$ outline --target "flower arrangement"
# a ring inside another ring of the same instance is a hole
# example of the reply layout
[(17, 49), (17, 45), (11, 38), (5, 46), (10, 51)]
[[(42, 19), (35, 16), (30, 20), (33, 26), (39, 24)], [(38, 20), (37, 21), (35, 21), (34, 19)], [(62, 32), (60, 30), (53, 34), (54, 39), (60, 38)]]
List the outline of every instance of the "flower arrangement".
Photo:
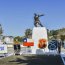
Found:
[(46, 49), (47, 44), (46, 43), (46, 39), (40, 39), (38, 44), (38, 48), (44, 49), (45, 47)]

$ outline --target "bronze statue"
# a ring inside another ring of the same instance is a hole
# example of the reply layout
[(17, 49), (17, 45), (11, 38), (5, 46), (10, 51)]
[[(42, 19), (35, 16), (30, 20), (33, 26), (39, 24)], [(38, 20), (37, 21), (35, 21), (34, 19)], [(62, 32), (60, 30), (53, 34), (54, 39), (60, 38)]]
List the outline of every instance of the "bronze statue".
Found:
[(35, 13), (34, 16), (34, 23), (35, 27), (38, 27), (39, 24), (42, 28), (43, 26), (40, 21), (39, 18), (40, 17), (45, 15), (40, 15)]

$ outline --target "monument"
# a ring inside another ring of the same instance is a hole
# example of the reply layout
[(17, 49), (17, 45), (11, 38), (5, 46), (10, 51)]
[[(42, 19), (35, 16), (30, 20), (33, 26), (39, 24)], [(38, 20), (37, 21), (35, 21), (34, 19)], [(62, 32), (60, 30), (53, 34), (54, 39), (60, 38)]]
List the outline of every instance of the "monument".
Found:
[[(53, 41), (48, 42), (48, 38), (47, 31), (46, 27), (43, 26), (40, 21), (39, 17), (43, 16), (45, 15), (40, 15), (35, 13), (34, 16), (34, 26), (35, 26), (32, 31), (32, 38), (31, 39), (29, 38), (24, 38), (23, 41), (23, 46), (26, 47), (26, 50), (23, 50), (27, 53), (25, 54), (56, 54), (57, 52), (57, 41), (55, 40), (51, 40)], [(24, 54), (24, 53), (23, 52), (23, 54)]]
[(45, 15), (39, 15), (35, 13), (34, 16), (34, 24), (35, 28), (34, 26), (32, 34), (32, 38), (34, 41), (34, 46), (32, 48), (32, 54), (42, 54), (49, 51), (48, 48), (48, 42), (47, 31), (46, 27), (44, 27), (41, 23), (39, 19), (39, 17), (43, 16)]

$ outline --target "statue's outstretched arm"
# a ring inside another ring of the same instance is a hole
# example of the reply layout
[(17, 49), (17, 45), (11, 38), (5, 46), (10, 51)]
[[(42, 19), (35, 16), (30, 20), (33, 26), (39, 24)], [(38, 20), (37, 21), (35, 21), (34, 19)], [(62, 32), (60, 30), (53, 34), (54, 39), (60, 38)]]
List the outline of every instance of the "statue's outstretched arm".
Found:
[(42, 15), (38, 15), (38, 17), (44, 16), (43, 13)]

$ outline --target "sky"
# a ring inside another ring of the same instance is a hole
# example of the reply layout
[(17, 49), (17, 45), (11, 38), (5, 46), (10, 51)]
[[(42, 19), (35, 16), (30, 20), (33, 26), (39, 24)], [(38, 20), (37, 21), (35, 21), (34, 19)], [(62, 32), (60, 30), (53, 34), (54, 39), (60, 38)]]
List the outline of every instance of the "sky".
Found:
[(40, 14), (44, 14), (46, 16), (41, 17), (40, 20), (43, 25), (48, 29), (53, 30), (51, 29), (56, 29), (65, 28), (65, 0), (0, 0), (0, 23), (2, 26), (3, 30), (3, 34), (9, 36), (7, 35), (12, 36), (23, 36), (25, 32), (25, 30), (29, 28), (32, 29), (33, 29), (34, 25), (34, 19), (33, 16), (34, 18), (34, 13)]

